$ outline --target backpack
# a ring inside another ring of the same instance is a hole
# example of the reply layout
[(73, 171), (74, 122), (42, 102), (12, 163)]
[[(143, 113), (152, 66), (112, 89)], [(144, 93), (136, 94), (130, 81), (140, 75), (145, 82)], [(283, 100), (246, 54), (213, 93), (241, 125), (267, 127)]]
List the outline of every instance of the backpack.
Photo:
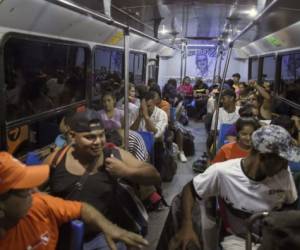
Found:
[(190, 133), (192, 132), (186, 131), (183, 135), (183, 150), (185, 155), (188, 156), (193, 156), (195, 153), (194, 140), (194, 136)]
[[(158, 243), (157, 250), (161, 250), (170, 249), (170, 242), (171, 244), (173, 238), (177, 232), (180, 228), (181, 220), (182, 216), (181, 199), (181, 194), (179, 194), (175, 196), (175, 197), (172, 201), (170, 210), (165, 223)], [(196, 234), (200, 236), (201, 234), (201, 214), (200, 207), (198, 206), (194, 206), (193, 210), (193, 214), (194, 228), (196, 232)], [(187, 250), (191, 250), (188, 246)]]
[(172, 181), (173, 178), (176, 173), (177, 169), (176, 155), (174, 154), (173, 149), (172, 147), (165, 147), (163, 154), (163, 157), (161, 158), (162, 162), (160, 172), (161, 177), (162, 181), (168, 182)]
[[(115, 192), (116, 204), (118, 219), (120, 226), (136, 233), (140, 234), (144, 236), (148, 233), (148, 220), (149, 219), (148, 214), (143, 204), (136, 194), (132, 186), (124, 181), (115, 179), (114, 177), (110, 177), (115, 184)], [(115, 146), (115, 145), (111, 143), (107, 143), (107, 145), (104, 151), (104, 158), (109, 157), (112, 155), (118, 159), (122, 159), (119, 150)]]
[(300, 222), (299, 224), (300, 216), (300, 211), (283, 211), (281, 212), (272, 212), (263, 220), (262, 235), (262, 241), (259, 250), (300, 250), (300, 234), (299, 236), (300, 228)]

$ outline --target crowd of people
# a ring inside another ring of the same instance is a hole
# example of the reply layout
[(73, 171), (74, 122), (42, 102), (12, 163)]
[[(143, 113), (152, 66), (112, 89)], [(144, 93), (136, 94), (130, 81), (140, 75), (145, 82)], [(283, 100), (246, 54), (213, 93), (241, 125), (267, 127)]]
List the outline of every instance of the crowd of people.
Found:
[[(183, 163), (187, 162), (184, 145), (184, 137), (188, 130), (186, 126), (191, 118), (205, 123), (208, 134), (207, 151), (210, 157), (197, 171), (202, 172), (184, 187), (181, 198), (182, 215), (180, 219), (180, 227), (170, 242), (170, 249), (187, 249), (189, 242), (205, 249), (212, 249), (210, 243), (205, 239), (205, 230), (210, 226), (203, 222), (203, 235), (196, 235), (193, 225), (192, 207), (200, 204), (205, 212), (206, 204), (214, 204), (215, 196), (224, 205), (228, 224), (222, 243), (224, 249), (243, 249), (240, 237), (244, 236), (246, 231), (244, 220), (254, 213), (281, 209), (292, 206), (297, 199), (297, 191), (288, 165), (290, 161), (300, 162), (300, 118), (273, 113), (272, 86), (268, 83), (259, 84), (253, 80), (248, 83), (240, 82), (240, 76), (237, 72), (223, 85), (224, 89), (220, 90), (220, 83), (209, 86), (200, 79), (196, 80), (193, 87), (189, 77), (185, 77), (178, 87), (176, 79), (169, 79), (162, 89), (154, 80), (150, 79), (148, 85), (137, 86), (129, 83), (129, 133), (128, 150), (124, 150), (124, 98), (111, 88), (105, 89), (101, 95), (101, 102), (98, 110), (86, 109), (80, 112), (71, 112), (62, 119), (60, 126), (61, 134), (56, 141), (56, 149), (44, 161), (44, 165), (29, 168), (6, 152), (0, 153), (0, 249), (55, 249), (59, 239), (59, 231), (64, 223), (76, 218), (81, 218), (86, 224), (83, 249), (87, 250), (96, 249), (125, 249), (129, 246), (141, 247), (148, 244), (141, 236), (129, 231), (134, 231), (122, 212), (122, 206), (116, 196), (116, 190), (121, 183), (125, 183), (133, 187), (137, 196), (144, 204), (148, 211), (159, 208), (164, 203), (161, 188), (161, 173), (164, 167), (164, 152), (171, 139), (172, 149), (178, 148), (177, 157)], [(215, 155), (212, 148), (214, 136), (220, 134), (223, 124), (229, 125), (224, 140)], [(150, 153), (147, 143), (140, 132), (152, 134), (154, 157)], [(235, 242), (236, 248), (226, 247), (228, 241)], [(217, 107), (217, 100), (220, 95), (221, 107)], [(49, 95), (57, 96), (53, 88)], [(39, 191), (46, 191), (50, 194), (45, 194)], [(58, 76), (55, 85), (60, 81)]]

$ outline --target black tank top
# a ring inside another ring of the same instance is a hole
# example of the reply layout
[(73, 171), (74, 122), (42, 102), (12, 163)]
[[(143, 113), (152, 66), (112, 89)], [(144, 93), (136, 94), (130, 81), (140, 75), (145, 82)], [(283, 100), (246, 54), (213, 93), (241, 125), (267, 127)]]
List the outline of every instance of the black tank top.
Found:
[(51, 168), (50, 177), (50, 182), (51, 194), (63, 198), (70, 200), (84, 201), (90, 204), (103, 214), (109, 219), (115, 222), (114, 209), (113, 205), (114, 195), (114, 191), (115, 185), (111, 177), (104, 167), (100, 167), (97, 173), (88, 176), (83, 186), (81, 191), (74, 191), (75, 184), (80, 180), (81, 176), (75, 175), (68, 172), (65, 166), (66, 158), (66, 154), (55, 168)]

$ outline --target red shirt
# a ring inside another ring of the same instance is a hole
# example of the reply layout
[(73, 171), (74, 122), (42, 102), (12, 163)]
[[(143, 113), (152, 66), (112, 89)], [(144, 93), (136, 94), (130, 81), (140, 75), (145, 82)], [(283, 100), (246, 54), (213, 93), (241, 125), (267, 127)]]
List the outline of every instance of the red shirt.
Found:
[(177, 91), (181, 93), (185, 96), (193, 96), (193, 88), (191, 84), (182, 84), (178, 87)]
[(40, 250), (55, 250), (58, 239), (59, 230), (59, 226), (64, 223), (80, 217), (82, 204), (80, 202), (68, 201), (53, 197), (49, 195), (41, 193), (32, 194), (32, 205), (26, 216), (22, 218), (16, 226), (8, 230), (4, 238), (0, 239), (0, 249), (11, 250), (25, 250), (29, 249)]
[(244, 158), (248, 156), (250, 151), (241, 149), (238, 145), (237, 142), (232, 142), (234, 143), (229, 143), (224, 145), (221, 147), (212, 161), (212, 163), (214, 163), (226, 161), (232, 159), (240, 158)]

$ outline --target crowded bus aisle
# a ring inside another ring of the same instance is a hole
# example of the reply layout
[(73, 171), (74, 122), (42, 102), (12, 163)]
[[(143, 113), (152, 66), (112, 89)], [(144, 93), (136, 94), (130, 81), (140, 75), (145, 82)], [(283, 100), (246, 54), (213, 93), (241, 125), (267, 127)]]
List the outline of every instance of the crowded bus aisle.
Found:
[[(183, 163), (178, 160), (177, 161), (178, 166), (177, 171), (173, 178), (172, 182), (163, 182), (162, 186), (164, 197), (169, 205), (176, 195), (182, 191), (182, 189), (196, 174), (193, 170), (193, 164), (196, 160), (200, 158), (206, 150), (206, 141), (207, 135), (204, 127), (204, 123), (198, 121), (190, 120), (188, 127), (192, 132), (194, 136), (195, 152), (195, 156), (188, 157), (188, 161), (185, 163)], [(169, 207), (163, 207), (162, 210), (153, 212), (149, 214), (149, 232), (146, 238), (149, 242), (149, 246), (144, 249), (151, 250), (156, 249), (158, 243), (164, 226), (164, 223), (168, 215), (169, 211)]]
[(127, 1), (123, 0), (25, 0), (0, 1), (0, 250), (237, 250), (300, 250), (300, 211), (300, 16), (300, 1), (284, 0), (228, 0), (224, 1), (168, 0)]

